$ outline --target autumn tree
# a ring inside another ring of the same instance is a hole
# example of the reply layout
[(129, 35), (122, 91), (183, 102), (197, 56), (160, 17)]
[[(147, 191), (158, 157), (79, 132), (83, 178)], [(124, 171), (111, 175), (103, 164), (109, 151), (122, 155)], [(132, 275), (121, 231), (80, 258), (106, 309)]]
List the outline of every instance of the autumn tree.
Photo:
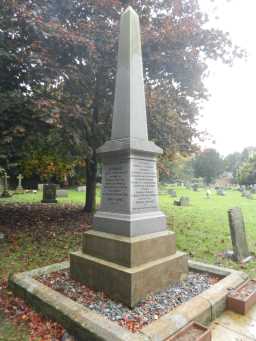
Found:
[(158, 163), (159, 173), (159, 177), (160, 181), (171, 182), (181, 181), (184, 182), (191, 182), (194, 176), (193, 162), (193, 158), (191, 156), (189, 157), (185, 157), (179, 153), (176, 153), (175, 158), (169, 159), (171, 158), (166, 158), (164, 155), (160, 158)]
[(6, 13), (2, 29), (9, 44), (14, 44), (13, 53), (16, 60), (13, 65), (21, 63), (24, 81), (17, 81), (16, 88), (22, 85), (29, 90), (30, 100), (41, 115), (50, 116), (46, 120), (62, 129), (70, 146), (78, 145), (79, 154), (83, 156), (86, 164), (87, 186), (85, 211), (92, 212), (95, 206), (95, 199), (97, 160), (96, 150), (110, 135), (116, 68), (118, 35), (120, 15), (127, 5), (132, 5), (140, 16), (142, 29), (144, 69), (148, 110), (149, 132), (152, 139), (165, 150), (166, 155), (171, 156), (177, 152), (190, 153), (194, 149), (193, 138), (198, 135), (196, 124), (198, 116), (200, 101), (208, 97), (203, 82), (207, 69), (206, 58), (219, 59), (230, 64), (235, 56), (241, 56), (241, 51), (233, 46), (228, 36), (219, 30), (206, 28), (207, 16), (201, 12), (197, 0), (151, 0), (147, 1), (137, 0), (128, 1), (114, 0), (33, 0), (29, 1), (1, 0)]
[(9, 171), (18, 164), (18, 162), (24, 158), (24, 152), (23, 145), (25, 141), (33, 135), (33, 139), (40, 134), (45, 136), (50, 126), (49, 118), (48, 114), (41, 112), (35, 108), (34, 101), (36, 94), (36, 86), (42, 90), (40, 83), (42, 79), (39, 75), (33, 76), (33, 60), (31, 50), (34, 38), (31, 34), (29, 27), (23, 22), (19, 22), (10, 2), (0, 1), (0, 104), (0, 165)]

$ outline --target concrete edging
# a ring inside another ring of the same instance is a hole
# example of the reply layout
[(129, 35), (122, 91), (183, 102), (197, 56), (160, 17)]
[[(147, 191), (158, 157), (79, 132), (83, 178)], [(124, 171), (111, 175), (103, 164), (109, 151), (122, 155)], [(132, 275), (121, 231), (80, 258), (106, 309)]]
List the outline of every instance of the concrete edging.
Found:
[(206, 324), (213, 320), (225, 310), (226, 304), (226, 296), (230, 289), (237, 287), (247, 280), (248, 275), (242, 272), (214, 266), (199, 262), (189, 261), (189, 269), (193, 270), (211, 273), (225, 277), (206, 291), (179, 306), (178, 307), (142, 329), (139, 333), (134, 334), (123, 328), (99, 314), (88, 309), (82, 305), (57, 292), (37, 281), (34, 277), (69, 268), (69, 262), (63, 262), (26, 272), (10, 275), (9, 280), (9, 287), (16, 295), (21, 297), (27, 302), (36, 310), (46, 316), (60, 323), (72, 334), (82, 341), (106, 340), (117, 341), (146, 341), (151, 340), (158, 341), (162, 341), (193, 320)]

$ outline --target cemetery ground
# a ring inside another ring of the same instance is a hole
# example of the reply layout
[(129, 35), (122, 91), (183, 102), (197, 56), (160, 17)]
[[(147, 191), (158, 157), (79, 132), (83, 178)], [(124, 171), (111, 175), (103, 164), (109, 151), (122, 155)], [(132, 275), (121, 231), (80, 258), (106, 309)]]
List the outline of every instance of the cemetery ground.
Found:
[[(0, 232), (4, 233), (5, 238), (0, 243), (0, 341), (22, 340), (27, 341), (31, 335), (35, 336), (34, 340), (45, 340), (57, 340), (63, 331), (60, 326), (52, 322), (47, 323), (38, 315), (34, 313), (25, 305), (11, 294), (6, 287), (6, 281), (9, 273), (29, 270), (68, 259), (70, 250), (76, 251), (81, 246), (81, 234), (89, 228), (90, 220), (82, 211), (85, 194), (74, 190), (69, 190), (69, 198), (58, 198), (58, 204), (49, 205), (40, 203), (42, 196), (42, 192), (20, 194), (14, 195), (10, 198), (0, 199)], [(202, 189), (197, 192), (181, 187), (175, 188), (178, 199), (181, 195), (190, 197), (190, 207), (178, 207), (173, 205), (174, 199), (166, 192), (173, 187), (169, 185), (160, 187), (160, 206), (167, 216), (170, 229), (176, 232), (177, 244), (177, 249), (188, 252), (192, 259), (245, 271), (252, 277), (255, 276), (256, 260), (243, 264), (236, 263), (223, 257), (224, 252), (232, 249), (227, 212), (231, 207), (240, 207), (244, 215), (248, 244), (252, 255), (256, 254), (256, 197), (252, 200), (242, 197), (240, 192), (231, 190), (226, 191), (226, 196), (218, 196), (214, 191), (209, 200), (206, 196), (206, 190)], [(98, 203), (101, 196), (98, 191), (97, 198)]]

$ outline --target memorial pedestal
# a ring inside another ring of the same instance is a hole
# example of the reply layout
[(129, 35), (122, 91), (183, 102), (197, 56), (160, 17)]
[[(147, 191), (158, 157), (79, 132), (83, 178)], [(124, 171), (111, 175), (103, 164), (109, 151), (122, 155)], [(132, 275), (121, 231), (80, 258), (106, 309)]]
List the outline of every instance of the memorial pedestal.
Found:
[(150, 292), (155, 292), (165, 288), (173, 282), (176, 282), (185, 278), (188, 272), (187, 254), (180, 252), (176, 252), (175, 241), (175, 236), (173, 232), (163, 232), (137, 237), (126, 237), (108, 234), (95, 231), (90, 231), (84, 234), (82, 252), (70, 253), (70, 269), (72, 278), (81, 282), (98, 291), (102, 291), (115, 300), (120, 301), (131, 307), (135, 305)]

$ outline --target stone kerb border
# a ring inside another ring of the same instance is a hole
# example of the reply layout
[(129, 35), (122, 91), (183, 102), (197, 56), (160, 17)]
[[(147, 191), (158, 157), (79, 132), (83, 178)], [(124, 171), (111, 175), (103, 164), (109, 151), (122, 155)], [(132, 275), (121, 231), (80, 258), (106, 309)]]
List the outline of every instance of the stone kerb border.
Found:
[(58, 263), (45, 267), (26, 272), (10, 275), (9, 280), (9, 287), (16, 295), (21, 297), (35, 309), (44, 315), (60, 323), (72, 334), (82, 341), (106, 340), (117, 341), (162, 341), (193, 320), (206, 324), (213, 320), (225, 310), (226, 306), (226, 298), (230, 289), (236, 288), (248, 279), (248, 275), (242, 272), (197, 262), (189, 261), (189, 266), (190, 270), (200, 271), (222, 276), (224, 278), (210, 288), (199, 295), (182, 304), (167, 314), (145, 327), (138, 333), (134, 334), (116, 324), (97, 313), (92, 311), (37, 281), (34, 277), (69, 268), (69, 262)]

